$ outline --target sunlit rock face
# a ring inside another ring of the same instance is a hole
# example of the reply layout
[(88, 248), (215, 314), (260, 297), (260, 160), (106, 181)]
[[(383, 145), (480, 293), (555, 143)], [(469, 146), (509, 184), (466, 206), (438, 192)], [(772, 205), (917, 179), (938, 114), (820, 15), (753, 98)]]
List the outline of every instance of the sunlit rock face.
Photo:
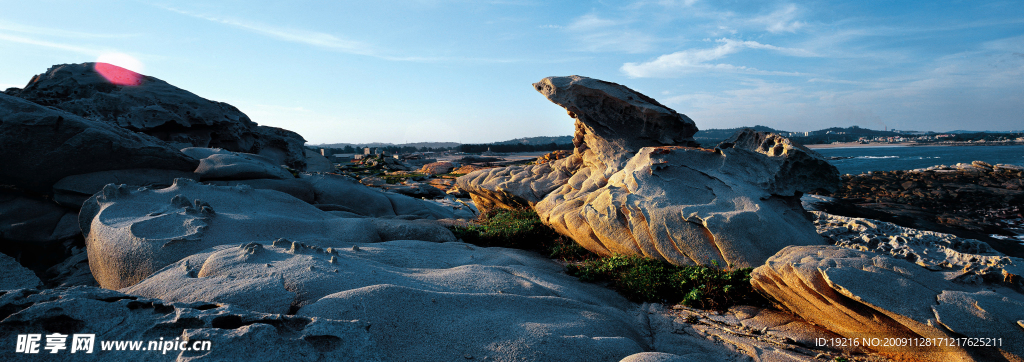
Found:
[(565, 108), (576, 123), (574, 155), (546, 164), (478, 171), (459, 178), (459, 187), (472, 195), (479, 208), (532, 206), (546, 224), (597, 254), (641, 255), (681, 265), (693, 264), (744, 267), (758, 266), (786, 245), (811, 245), (824, 243), (799, 202), (800, 193), (820, 188), (833, 189), (838, 185), (838, 171), (817, 154), (778, 135), (744, 130), (714, 149), (700, 148), (691, 137), (698, 129), (692, 120), (625, 86), (584, 77), (547, 77), (533, 87), (553, 102)]
[(61, 109), (88, 119), (101, 121), (134, 131), (145, 133), (178, 147), (214, 147), (236, 152), (256, 153), (272, 159), (277, 163), (301, 170), (305, 168), (305, 156), (301, 147), (305, 141), (301, 136), (293, 132), (273, 127), (259, 126), (237, 108), (225, 103), (208, 100), (156, 78), (105, 63), (58, 64), (33, 78), (24, 89), (12, 89), (7, 93), (36, 103)]
[[(884, 338), (933, 341), (954, 338), (1002, 338), (1000, 342), (969, 346), (953, 343), (934, 345), (873, 344), (864, 346), (900, 361), (1020, 361), (1024, 351), (1024, 336), (1019, 322), (1024, 319), (1024, 295), (1002, 283), (986, 283), (975, 271), (994, 266), (984, 264), (995, 262), (1000, 269), (1018, 271), (1021, 259), (1002, 256), (992, 250), (956, 252), (947, 256), (949, 261), (955, 261), (965, 254), (974, 254), (973, 263), (961, 269), (924, 262), (930, 269), (914, 263), (905, 255), (880, 253), (828, 245), (792, 246), (782, 250), (753, 271), (751, 281), (754, 287), (770, 296), (785, 308), (808, 321), (848, 338), (863, 339)], [(919, 246), (938, 241), (928, 235), (894, 234), (892, 243), (898, 246), (896, 240), (904, 238), (906, 244)], [(943, 257), (940, 243), (930, 244), (932, 254), (928, 258)], [(973, 240), (964, 240), (966, 244), (984, 244)]]

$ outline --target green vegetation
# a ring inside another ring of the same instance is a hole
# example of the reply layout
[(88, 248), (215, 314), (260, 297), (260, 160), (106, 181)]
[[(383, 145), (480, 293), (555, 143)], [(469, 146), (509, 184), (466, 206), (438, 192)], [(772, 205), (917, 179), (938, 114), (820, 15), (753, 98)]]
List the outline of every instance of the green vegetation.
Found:
[(617, 255), (609, 257), (601, 257), (586, 250), (574, 242), (542, 224), (538, 215), (532, 210), (493, 209), (481, 216), (475, 225), (467, 227), (450, 227), (455, 236), (470, 244), (486, 247), (504, 247), (538, 251), (547, 256), (567, 262), (567, 273), (587, 282), (606, 282), (625, 297), (635, 302), (680, 303), (693, 308), (723, 310), (735, 304), (767, 305), (768, 301), (753, 289), (750, 283), (750, 268), (727, 271), (718, 269), (717, 265), (709, 266), (676, 266), (666, 262), (642, 257)]
[(532, 210), (524, 210), (492, 209), (479, 217), (478, 224), (468, 227), (451, 227), (452, 232), (459, 238), (468, 243), (485, 247), (503, 247), (537, 251), (549, 257), (568, 261), (579, 260), (594, 256), (574, 242), (542, 224), (538, 215)]
[(722, 310), (737, 304), (765, 305), (767, 301), (753, 289), (750, 283), (751, 268), (744, 268), (728, 271), (722, 270), (716, 266), (676, 266), (666, 262), (637, 256), (617, 255), (598, 259), (587, 260), (581, 263), (569, 266), (567, 272), (585, 281), (606, 281), (621, 294), (631, 300), (638, 302), (680, 303), (693, 308)]

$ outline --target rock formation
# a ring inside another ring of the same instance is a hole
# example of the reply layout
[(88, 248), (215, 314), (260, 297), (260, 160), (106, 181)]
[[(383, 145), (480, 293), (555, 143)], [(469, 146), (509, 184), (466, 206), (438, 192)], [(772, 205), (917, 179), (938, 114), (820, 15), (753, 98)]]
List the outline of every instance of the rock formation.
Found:
[(553, 102), (565, 108), (576, 121), (573, 155), (547, 163), (478, 171), (458, 178), (458, 188), (470, 193), (479, 208), (532, 206), (546, 224), (593, 252), (604, 255), (616, 253), (647, 256), (677, 264), (716, 264), (723, 267), (755, 267), (786, 245), (810, 245), (823, 243), (798, 201), (801, 192), (822, 188), (835, 189), (839, 173), (817, 154), (778, 135), (743, 130), (715, 149), (698, 148), (691, 136), (698, 130), (690, 119), (633, 90), (617, 84), (577, 76), (546, 78), (533, 86)]
[(143, 75), (106, 63), (57, 64), (42, 74), (36, 75), (24, 89), (9, 91), (8, 93), (41, 105), (53, 107), (72, 113), (87, 119), (150, 135), (167, 142), (178, 148), (193, 147), (207, 147), (222, 148), (230, 151), (260, 154), (273, 160), (278, 165), (282, 164), (300, 170), (305, 170), (305, 157), (302, 146), (305, 140), (294, 132), (272, 127), (259, 126), (240, 111), (229, 104), (207, 100), (154, 77)]

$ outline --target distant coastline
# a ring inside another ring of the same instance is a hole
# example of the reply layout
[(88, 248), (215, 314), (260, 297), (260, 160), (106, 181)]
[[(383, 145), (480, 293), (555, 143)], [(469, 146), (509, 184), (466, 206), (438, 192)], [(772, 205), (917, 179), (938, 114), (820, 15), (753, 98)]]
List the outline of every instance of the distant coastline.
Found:
[(804, 145), (808, 148), (813, 149), (846, 148), (876, 148), (899, 147), (914, 147), (937, 146), (1005, 146), (1024, 145), (1024, 142), (1018, 141), (994, 141), (992, 142), (931, 142), (927, 143), (909, 142), (884, 143), (878, 142), (863, 143), (857, 142), (845, 142), (825, 144), (810, 144)]

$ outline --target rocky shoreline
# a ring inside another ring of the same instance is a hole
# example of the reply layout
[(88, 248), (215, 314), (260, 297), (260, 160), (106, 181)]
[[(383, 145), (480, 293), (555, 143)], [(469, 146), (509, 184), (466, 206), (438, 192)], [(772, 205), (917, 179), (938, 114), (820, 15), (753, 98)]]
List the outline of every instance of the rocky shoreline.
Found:
[[(835, 168), (815, 152), (776, 134), (743, 130), (716, 147), (695, 143), (696, 122), (623, 85), (577, 76), (544, 78), (534, 90), (565, 110), (575, 123), (574, 150), (551, 153), (526, 164), (483, 158), (411, 165), (386, 157), (370, 157), (340, 168), (302, 147), (302, 137), (289, 131), (257, 125), (232, 106), (202, 98), (160, 80), (118, 68), (122, 83), (113, 83), (95, 70), (102, 62), (53, 66), (24, 87), (0, 93), (0, 202), (0, 318), (1, 360), (33, 361), (50, 354), (51, 339), (91, 333), (97, 341), (207, 341), (213, 348), (165, 351), (100, 351), (89, 353), (52, 349), (63, 360), (95, 360), (584, 361), (821, 361), (830, 360), (1023, 361), (1024, 329), (1021, 252), (1011, 242), (987, 236), (1011, 228), (1000, 220), (1019, 215), (1021, 169), (984, 163), (841, 178)], [(636, 304), (607, 288), (566, 275), (565, 266), (535, 252), (499, 247), (479, 247), (460, 241), (447, 226), (472, 224), (477, 214), (498, 208), (528, 208), (556, 232), (598, 255), (633, 255), (684, 267), (754, 268), (749, 283), (776, 303), (774, 308), (738, 305), (716, 313), (669, 304)], [(927, 341), (998, 338), (1001, 344), (984, 347), (821, 343), (865, 338)], [(26, 335), (40, 335), (36, 345)]]

